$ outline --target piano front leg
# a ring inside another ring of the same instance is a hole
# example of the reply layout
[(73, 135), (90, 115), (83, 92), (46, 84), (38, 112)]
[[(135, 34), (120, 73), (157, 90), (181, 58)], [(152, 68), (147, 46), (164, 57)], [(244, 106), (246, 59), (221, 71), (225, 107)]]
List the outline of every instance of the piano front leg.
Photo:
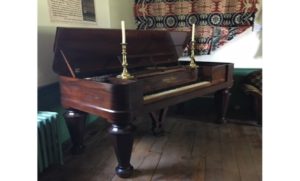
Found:
[(215, 101), (217, 109), (217, 118), (216, 122), (219, 123), (226, 123), (227, 121), (225, 117), (227, 113), (228, 108), (229, 100), (231, 94), (229, 90), (230, 89), (222, 89), (224, 90), (217, 91), (215, 94)]
[(83, 152), (84, 148), (83, 140), (84, 136), (85, 128), (85, 123), (87, 115), (87, 113), (78, 110), (72, 109), (67, 109), (63, 116), (67, 124), (67, 125), (73, 145), (71, 150), (72, 154), (80, 154)]
[(122, 178), (127, 178), (131, 176), (133, 172), (133, 168), (130, 162), (131, 155), (133, 143), (133, 136), (134, 126), (129, 122), (131, 121), (125, 121), (125, 123), (124, 120), (120, 123), (113, 123), (109, 129), (109, 133), (112, 135), (114, 146), (116, 156), (118, 161), (118, 165), (115, 169), (117, 175)]

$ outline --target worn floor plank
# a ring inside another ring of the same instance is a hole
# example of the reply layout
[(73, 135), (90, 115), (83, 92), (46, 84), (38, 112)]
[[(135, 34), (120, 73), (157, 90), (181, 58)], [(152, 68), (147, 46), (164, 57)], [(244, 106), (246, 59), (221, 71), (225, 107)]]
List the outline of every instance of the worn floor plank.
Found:
[(223, 181), (239, 181), (240, 179), (239, 169), (236, 158), (236, 151), (233, 146), (232, 136), (231, 133), (230, 126), (228, 123), (227, 125), (223, 125), (220, 129), (221, 149), (222, 159)]
[(155, 180), (191, 180), (195, 169), (197, 164), (197, 160), (192, 157), (193, 145), (195, 138), (196, 133), (196, 129), (193, 129), (194, 125), (193, 122), (186, 122), (178, 119), (172, 133), (169, 136), (169, 138), (165, 147), (163, 150), (162, 156), (160, 160), (156, 171), (152, 179)]
[(223, 176), (222, 169), (222, 158), (221, 153), (220, 136), (219, 125), (216, 125), (208, 124), (207, 127), (208, 130), (206, 139), (208, 144), (207, 145), (206, 163), (205, 168), (205, 180), (208, 181), (222, 181)]
[(240, 173), (241, 181), (259, 181), (259, 173), (257, 173), (255, 163), (251, 154), (250, 146), (247, 138), (245, 133), (243, 129), (244, 126), (232, 125), (230, 125), (232, 134), (233, 144), (235, 150), (237, 162), (239, 169)]
[(197, 122), (196, 126), (195, 124), (196, 132), (196, 138), (195, 140), (193, 149), (192, 154), (193, 159), (196, 159), (196, 164), (194, 172), (192, 178), (192, 180), (203, 181), (205, 181), (205, 171), (207, 147), (207, 140), (205, 139), (207, 134), (207, 126), (201, 122)]
[(206, 115), (191, 119), (189, 118), (168, 116), (164, 125), (166, 133), (161, 137), (154, 137), (151, 133), (151, 123), (149, 118), (139, 118), (134, 123), (137, 127), (135, 135), (134, 145), (131, 162), (135, 169), (133, 177), (128, 179), (121, 179), (115, 175), (114, 169), (117, 164), (110, 137), (106, 130), (108, 125), (103, 123), (95, 125), (94, 130), (92, 135), (88, 136), (86, 143), (87, 147), (84, 154), (76, 156), (69, 156), (65, 157), (65, 165), (55, 168), (50, 169), (38, 177), (40, 181), (75, 181), (79, 180), (90, 181), (130, 180), (137, 181), (163, 180), (210, 181), (260, 181), (262, 176), (262, 140), (261, 136), (262, 128), (248, 125), (230, 123), (223, 125), (211, 123)]
[(257, 133), (257, 131), (255, 127), (248, 127), (242, 126), (244, 133), (245, 131), (246, 138), (248, 142), (250, 148), (250, 152), (253, 160), (254, 162), (255, 168), (259, 178), (259, 180), (262, 180), (262, 142), (261, 138)]

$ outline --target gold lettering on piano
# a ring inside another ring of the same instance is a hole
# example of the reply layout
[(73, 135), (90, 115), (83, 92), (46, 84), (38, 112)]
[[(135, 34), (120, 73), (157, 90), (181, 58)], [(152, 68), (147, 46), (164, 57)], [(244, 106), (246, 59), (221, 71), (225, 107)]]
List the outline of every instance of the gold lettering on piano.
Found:
[(169, 77), (162, 79), (162, 82), (167, 83), (171, 83), (175, 81), (176, 81), (176, 77)]

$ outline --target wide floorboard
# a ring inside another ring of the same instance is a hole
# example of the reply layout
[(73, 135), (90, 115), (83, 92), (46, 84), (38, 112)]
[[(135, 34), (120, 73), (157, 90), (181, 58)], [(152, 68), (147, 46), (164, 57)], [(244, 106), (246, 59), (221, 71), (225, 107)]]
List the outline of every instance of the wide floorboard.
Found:
[(114, 154), (113, 147), (106, 129), (109, 125), (103, 121), (94, 123), (89, 129), (86, 139), (86, 149), (84, 154), (75, 156), (65, 155), (65, 165), (51, 168), (39, 176), (39, 181), (86, 181), (135, 180), (139, 181), (162, 180), (167, 180), (174, 181), (178, 180), (212, 181), (258, 181), (262, 180), (262, 128), (251, 125), (229, 123), (221, 125), (206, 121), (205, 117), (190, 118), (174, 116), (167, 116), (165, 123), (164, 121), (165, 132), (164, 136), (156, 137), (152, 135), (150, 131), (151, 123), (149, 117), (138, 118), (135, 123), (138, 129), (135, 134), (135, 139), (131, 162), (135, 169), (133, 177), (129, 179), (121, 179), (115, 175), (114, 170), (117, 162)]

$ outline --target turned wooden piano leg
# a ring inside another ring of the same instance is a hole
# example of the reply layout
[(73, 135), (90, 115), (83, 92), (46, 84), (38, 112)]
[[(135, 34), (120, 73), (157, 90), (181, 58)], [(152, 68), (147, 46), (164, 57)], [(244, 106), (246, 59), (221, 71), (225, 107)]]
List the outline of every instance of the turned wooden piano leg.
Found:
[(153, 112), (151, 112), (149, 113), (152, 121), (152, 131), (153, 135), (158, 136), (163, 134), (164, 132), (163, 128), (162, 123), (164, 120), (166, 116), (168, 109), (169, 108), (164, 108), (157, 111)]
[(67, 124), (67, 125), (73, 145), (71, 150), (72, 154), (79, 154), (83, 152), (84, 148), (83, 140), (84, 136), (85, 128), (85, 123), (87, 115), (87, 113), (73, 109), (67, 109), (65, 113), (64, 114), (64, 118)]
[(217, 109), (217, 118), (216, 122), (219, 123), (225, 123), (227, 122), (226, 117), (227, 112), (228, 108), (229, 100), (231, 93), (230, 94), (229, 89), (224, 89), (215, 93), (215, 101)]
[(130, 162), (131, 155), (133, 143), (133, 135), (134, 127), (132, 124), (128, 123), (126, 125), (114, 124), (113, 123), (109, 129), (109, 132), (112, 136), (114, 145), (115, 153), (118, 161), (118, 165), (115, 169), (117, 175), (122, 178), (127, 178), (131, 176), (133, 172), (133, 168)]

